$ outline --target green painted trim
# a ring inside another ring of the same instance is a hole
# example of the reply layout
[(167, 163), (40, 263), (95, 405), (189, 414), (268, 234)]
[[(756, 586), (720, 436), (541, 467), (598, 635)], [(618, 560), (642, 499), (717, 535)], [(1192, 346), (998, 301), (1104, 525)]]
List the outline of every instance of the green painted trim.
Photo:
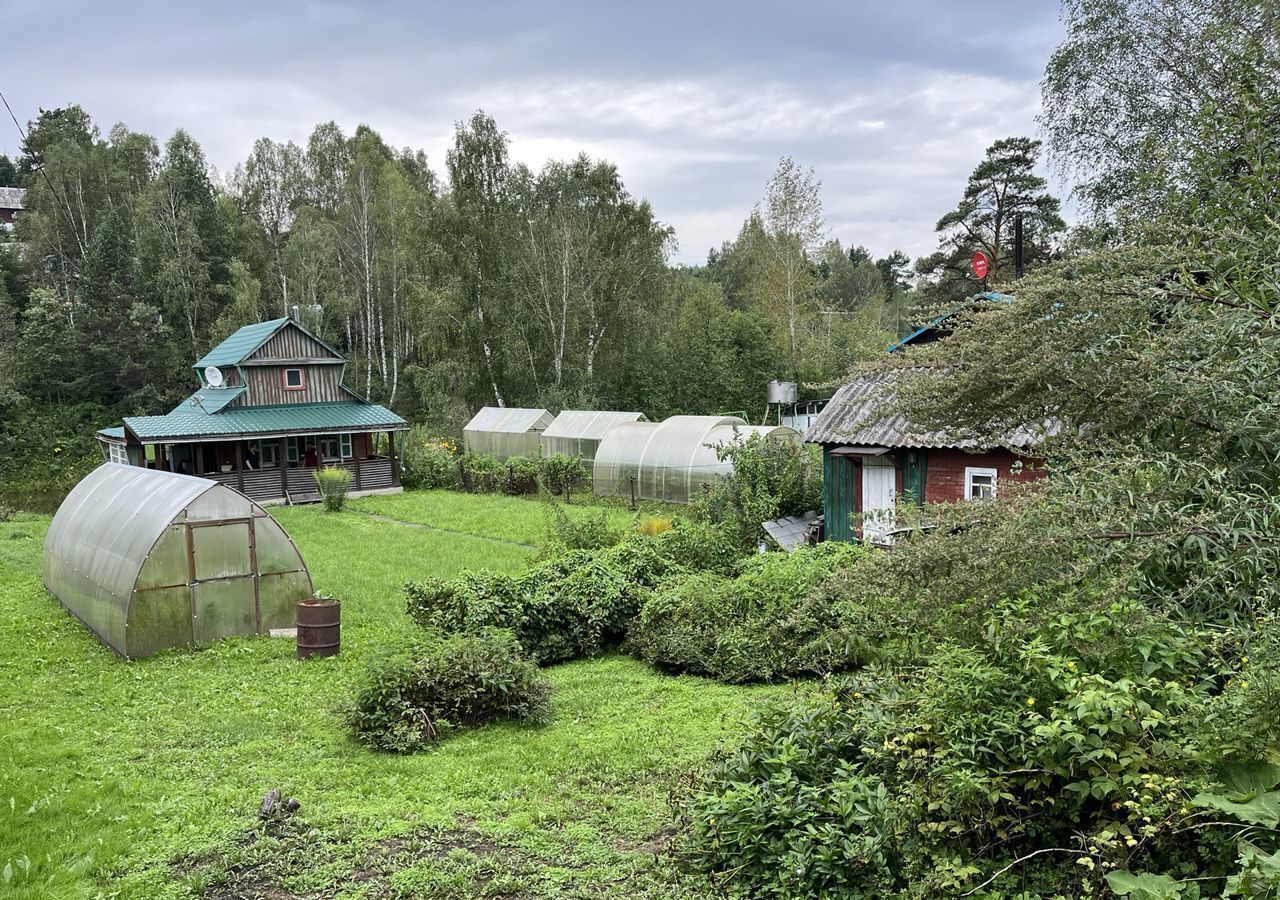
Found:
[(823, 487), (824, 539), (842, 542), (856, 542), (856, 533), (852, 518), (857, 512), (857, 468), (850, 457), (831, 455), (831, 446), (823, 445)]
[(924, 448), (907, 449), (903, 462), (903, 493), (908, 496), (920, 507), (924, 507), (927, 472), (927, 452)]

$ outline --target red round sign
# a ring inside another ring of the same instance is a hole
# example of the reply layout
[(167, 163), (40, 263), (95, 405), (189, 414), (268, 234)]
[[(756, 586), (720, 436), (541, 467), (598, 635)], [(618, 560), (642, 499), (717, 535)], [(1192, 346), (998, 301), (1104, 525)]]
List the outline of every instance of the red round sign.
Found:
[(989, 259), (983, 251), (977, 251), (973, 256), (971, 262), (971, 266), (974, 273), (980, 279), (984, 278), (988, 275), (990, 268)]

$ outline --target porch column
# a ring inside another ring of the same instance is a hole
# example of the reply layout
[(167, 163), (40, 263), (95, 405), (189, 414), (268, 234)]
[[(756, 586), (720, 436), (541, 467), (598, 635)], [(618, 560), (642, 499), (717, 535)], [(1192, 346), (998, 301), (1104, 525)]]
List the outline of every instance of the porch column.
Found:
[(400, 486), (401, 481), (395, 446), (395, 430), (388, 431), (388, 448), (391, 461), (392, 475), (392, 480), (393, 486)]
[(279, 441), (278, 452), (277, 456), (281, 475), (281, 498), (287, 497), (288, 483), (287, 438), (281, 437)]
[[(355, 438), (358, 436), (352, 435), (352, 442), (354, 469), (354, 489), (358, 491), (362, 490), (361, 461), (361, 456), (360, 449), (356, 445)], [(362, 435), (365, 439), (365, 445), (367, 448), (367, 436)]]
[(238, 490), (243, 494), (244, 488), (244, 465), (243, 442), (238, 440), (234, 444), (235, 465), (237, 476), (237, 482)]

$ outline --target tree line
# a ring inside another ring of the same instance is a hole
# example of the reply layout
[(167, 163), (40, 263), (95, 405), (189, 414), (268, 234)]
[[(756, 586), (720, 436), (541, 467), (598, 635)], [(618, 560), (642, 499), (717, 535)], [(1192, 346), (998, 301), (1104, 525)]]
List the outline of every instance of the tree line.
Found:
[(262, 138), (226, 179), (215, 179), (198, 143), (181, 129), (165, 143), (117, 124), (104, 137), (85, 110), (71, 106), (42, 112), (31, 125), (18, 162), (0, 161), (0, 171), (27, 188), (26, 208), (3, 260), (4, 287), (0, 351), (9, 355), (0, 397), (40, 404), (91, 403), (111, 412), (157, 412), (191, 386), (182, 369), (212, 344), (244, 323), (299, 311), (304, 324), (349, 353), (351, 387), (417, 417), (451, 428), (480, 404), (639, 408), (654, 415), (758, 408), (769, 378), (830, 379), (900, 331), (910, 268), (901, 252), (876, 262), (868, 251), (825, 240), (818, 181), (787, 158), (736, 239), (713, 251), (705, 266), (679, 267), (667, 262), (676, 237), (646, 202), (631, 195), (614, 165), (582, 155), (533, 170), (510, 159), (508, 136), (482, 111), (459, 125), (440, 174), (419, 150), (395, 150), (367, 126), (346, 135), (332, 122), (317, 126), (304, 146)]
[(1004, 244), (1013, 212), (1028, 213), (1035, 261), (1051, 258), (1061, 226), (1056, 203), (1033, 172), (1040, 145), (1025, 138), (998, 143), (975, 172), (961, 204), (938, 224), (940, 252), (915, 264), (899, 250), (882, 257), (829, 238), (817, 174), (785, 156), (736, 236), (712, 250), (702, 265), (673, 265), (676, 236), (646, 201), (629, 193), (615, 165), (581, 155), (533, 169), (511, 159), (510, 139), (483, 110), (460, 122), (438, 172), (420, 149), (395, 149), (367, 125), (347, 135), (333, 121), (317, 125), (304, 144), (260, 138), (229, 174), (218, 175), (191, 134), (179, 129), (165, 142), (117, 123), (105, 135), (85, 110), (73, 105), (41, 112), (28, 126), (18, 159), (0, 158), (0, 182), (25, 187), (25, 209), (0, 249), (0, 414), (0, 482), (58, 445), (84, 460), (92, 452), (91, 431), (124, 415), (164, 413), (195, 387), (189, 364), (241, 325), (298, 312), (302, 323), (348, 355), (348, 386), (444, 434), (455, 432), (482, 405), (636, 409), (655, 419), (680, 413), (764, 415), (764, 387), (770, 379), (798, 380), (815, 396), (827, 395), (842, 375), (910, 329), (931, 302), (953, 302), (978, 287), (962, 266), (970, 247)]

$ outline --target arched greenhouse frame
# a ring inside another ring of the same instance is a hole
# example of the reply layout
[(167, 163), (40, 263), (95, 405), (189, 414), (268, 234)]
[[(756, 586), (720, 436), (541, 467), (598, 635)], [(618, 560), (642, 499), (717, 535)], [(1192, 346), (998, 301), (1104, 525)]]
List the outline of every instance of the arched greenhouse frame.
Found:
[(754, 434), (769, 438), (798, 442), (801, 436), (792, 429), (781, 426), (753, 426), (737, 416), (674, 416), (658, 423), (635, 422), (618, 424), (609, 429), (600, 443), (594, 461), (594, 490), (597, 495), (631, 496), (633, 487), (635, 499), (650, 499), (682, 504), (690, 502), (702, 489), (733, 470), (732, 461), (717, 459), (717, 447), (743, 440)]
[(224, 484), (191, 476), (108, 462), (92, 472), (72, 490), (52, 520), (44, 545), (43, 570), (45, 586), (104, 643), (126, 658), (143, 657), (170, 647), (295, 626), (297, 602), (312, 596), (312, 581), (298, 550), (280, 525), (256, 503)]

